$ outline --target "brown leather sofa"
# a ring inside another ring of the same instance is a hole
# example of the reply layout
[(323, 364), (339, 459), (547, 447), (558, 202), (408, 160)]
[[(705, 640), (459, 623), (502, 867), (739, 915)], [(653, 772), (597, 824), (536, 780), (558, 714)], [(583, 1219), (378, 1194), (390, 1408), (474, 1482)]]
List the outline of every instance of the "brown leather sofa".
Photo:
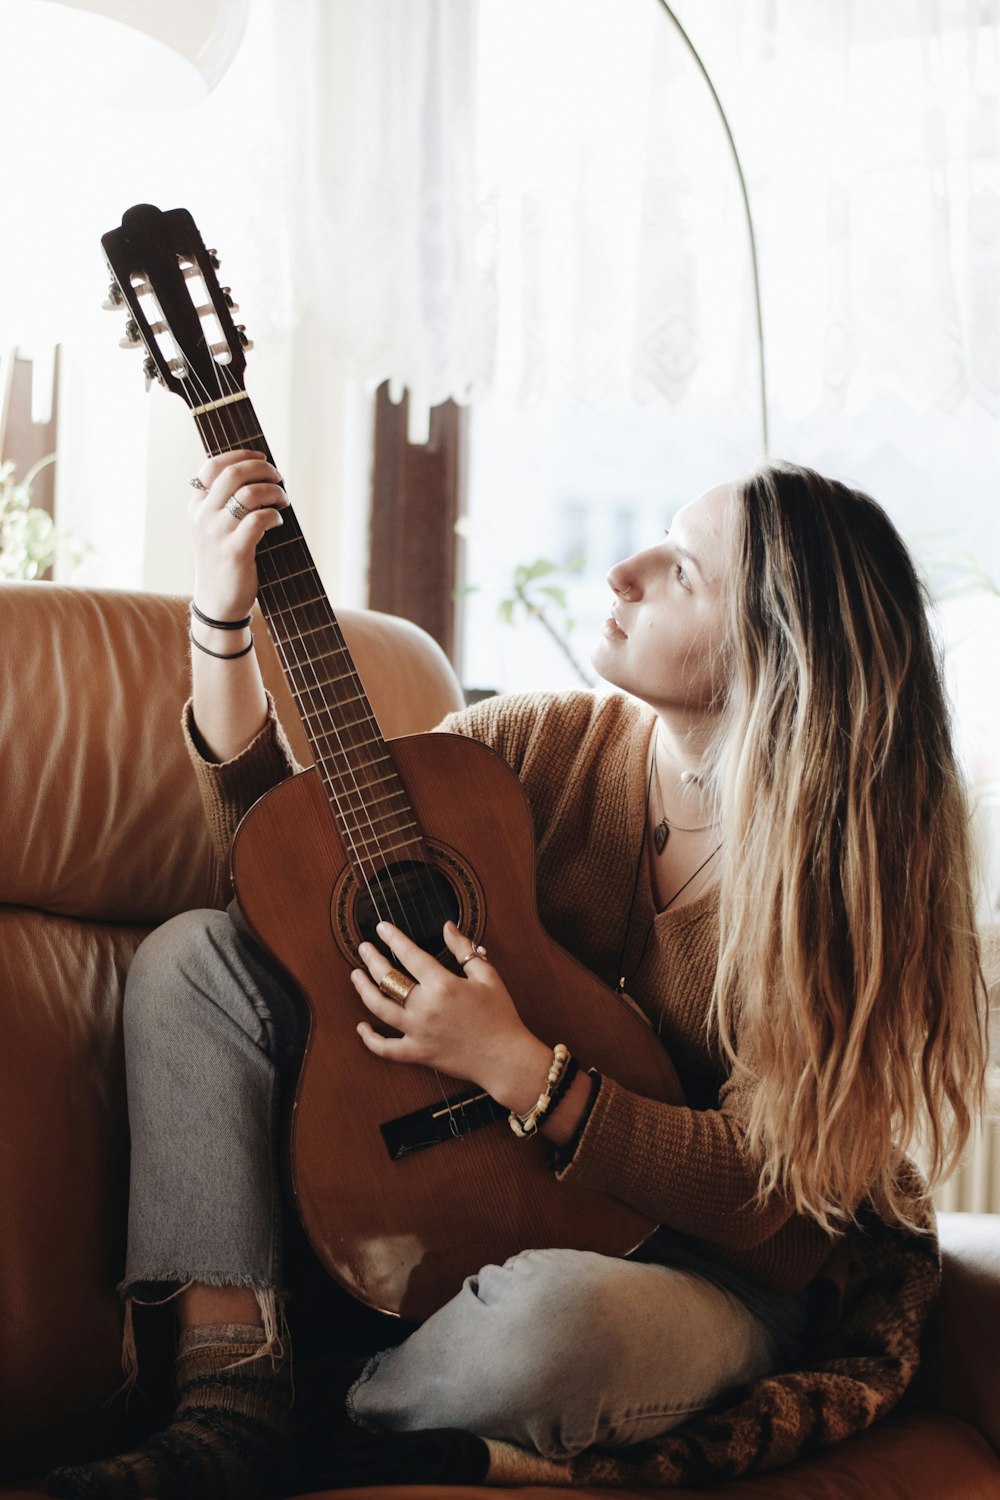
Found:
[[(220, 902), (222, 892), (177, 723), (186, 688), (186, 603), (176, 598), (38, 584), (0, 584), (2, 817), (0, 873), (0, 1104), (5, 1120), (0, 1158), (0, 1491), (17, 1495), (40, 1493), (30, 1478), (59, 1461), (123, 1441), (128, 1417), (122, 1401), (108, 1401), (120, 1382), (121, 1319), (114, 1287), (122, 1266), (128, 1147), (119, 1020), (123, 979), (136, 946), (151, 927), (181, 909)], [(983, 1500), (1000, 1498), (1000, 1216), (943, 1216), (944, 1290), (927, 1332), (925, 1364), (903, 1407), (869, 1433), (779, 1473), (732, 1483), (715, 1492), (728, 1499), (822, 1497), (826, 1500)], [(429, 727), (462, 700), (454, 675), (436, 646), (412, 626), (383, 616), (345, 612), (341, 620), (383, 728), (390, 737)], [(264, 644), (265, 667), (302, 760), (308, 753), (280, 675)], [(422, 1486), (378, 1492), (416, 1500), (459, 1493)], [(524, 1496), (561, 1493), (531, 1488)]]

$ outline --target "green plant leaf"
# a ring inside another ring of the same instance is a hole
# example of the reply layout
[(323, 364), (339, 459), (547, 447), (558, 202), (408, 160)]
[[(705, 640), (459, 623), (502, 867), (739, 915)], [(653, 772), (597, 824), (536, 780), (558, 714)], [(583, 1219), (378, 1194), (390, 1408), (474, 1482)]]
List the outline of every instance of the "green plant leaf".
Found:
[(531, 581), (558, 571), (558, 565), (547, 558), (538, 558), (524, 570), (524, 582)]

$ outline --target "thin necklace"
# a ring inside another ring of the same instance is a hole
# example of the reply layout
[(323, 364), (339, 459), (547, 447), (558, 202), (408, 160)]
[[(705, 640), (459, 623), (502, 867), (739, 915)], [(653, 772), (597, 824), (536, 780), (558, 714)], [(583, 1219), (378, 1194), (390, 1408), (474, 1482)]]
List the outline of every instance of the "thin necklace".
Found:
[[(654, 845), (658, 856), (662, 855), (671, 831), (690, 833), (706, 831), (719, 823), (717, 819), (703, 825), (688, 827), (677, 824), (667, 818), (658, 765), (658, 722), (654, 731), (653, 764), (656, 774), (656, 782), (662, 816), (653, 833)], [(692, 779), (699, 779), (692, 774)]]
[(665, 912), (719, 852), (723, 846), (724, 840), (720, 842), (711, 853), (673, 894), (661, 910), (653, 915), (648, 924), (638, 960), (629, 975), (622, 973), (628, 942), (630, 936), (642, 860), (646, 844), (653, 773), (656, 764), (654, 747), (654, 756), (651, 762), (646, 791), (642, 834), (638, 859), (636, 863), (628, 912), (618, 964), (619, 977), (616, 992), (623, 995), (627, 984), (641, 968), (655, 921), (656, 916)]

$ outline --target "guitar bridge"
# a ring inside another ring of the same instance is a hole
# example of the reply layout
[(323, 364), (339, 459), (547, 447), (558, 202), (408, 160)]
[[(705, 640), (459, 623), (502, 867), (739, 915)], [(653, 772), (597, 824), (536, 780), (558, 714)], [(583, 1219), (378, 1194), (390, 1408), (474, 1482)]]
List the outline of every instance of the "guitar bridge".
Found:
[(461, 1093), (382, 1124), (380, 1129), (391, 1160), (395, 1161), (450, 1140), (457, 1139), (505, 1117), (509, 1113), (486, 1092), (469, 1094)]

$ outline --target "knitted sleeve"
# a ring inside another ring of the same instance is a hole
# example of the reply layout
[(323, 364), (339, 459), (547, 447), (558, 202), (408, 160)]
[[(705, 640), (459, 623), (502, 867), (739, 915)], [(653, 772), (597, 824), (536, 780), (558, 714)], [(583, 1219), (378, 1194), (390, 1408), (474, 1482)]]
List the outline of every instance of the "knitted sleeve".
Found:
[(750, 1084), (741, 1072), (741, 1083), (731, 1077), (721, 1090), (717, 1109), (698, 1109), (666, 1105), (643, 1097), (606, 1078), (601, 1085), (575, 1153), (557, 1175), (566, 1182), (612, 1194), (660, 1223), (700, 1241), (715, 1255), (750, 1273), (775, 1290), (790, 1291), (806, 1286), (832, 1250), (830, 1238), (811, 1220), (796, 1212), (785, 1198), (775, 1193), (763, 1206), (756, 1202), (759, 1165), (744, 1148), (744, 1127)]
[(278, 720), (272, 695), (267, 692), (267, 717), (260, 731), (239, 755), (223, 762), (211, 760), (193, 719), (192, 700), (187, 700), (182, 713), (182, 734), (193, 765), (213, 844), (223, 869), (227, 869), (230, 846), (237, 827), (243, 816), (264, 793), (301, 769)]
[(595, 700), (593, 695), (585, 692), (535, 692), (505, 694), (485, 699), (469, 708), (448, 714), (436, 727), (439, 731), (461, 734), (483, 742), (499, 754), (516, 774), (523, 779), (528, 759), (548, 751), (545, 729), (550, 716), (573, 722), (576, 733), (580, 734), (594, 712)]

